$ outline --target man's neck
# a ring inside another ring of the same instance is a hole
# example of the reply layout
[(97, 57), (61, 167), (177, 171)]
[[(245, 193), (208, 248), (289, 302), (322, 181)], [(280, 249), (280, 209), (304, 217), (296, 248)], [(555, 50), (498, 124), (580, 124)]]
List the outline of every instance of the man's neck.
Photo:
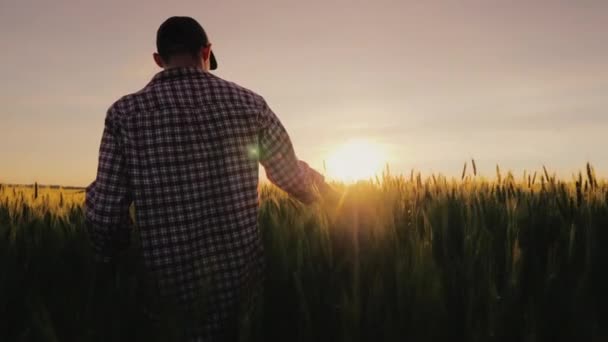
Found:
[(194, 68), (198, 68), (202, 70), (204, 69), (200, 60), (196, 61), (192, 58), (188, 56), (176, 56), (171, 58), (170, 62), (166, 66), (165, 64), (165, 69), (179, 68), (187, 68), (185, 67)]

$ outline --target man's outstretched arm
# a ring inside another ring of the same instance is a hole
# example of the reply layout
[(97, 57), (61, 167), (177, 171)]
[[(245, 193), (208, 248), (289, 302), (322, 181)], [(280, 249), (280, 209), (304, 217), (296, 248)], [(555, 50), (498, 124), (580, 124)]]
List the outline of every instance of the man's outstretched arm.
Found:
[(85, 205), (87, 226), (92, 245), (98, 261), (109, 262), (117, 252), (127, 248), (130, 242), (131, 222), (129, 215), (129, 207), (132, 201), (124, 151), (121, 145), (119, 127), (113, 118), (112, 108), (110, 109), (106, 118), (99, 154), (99, 162), (96, 180), (87, 188)]
[(264, 103), (264, 108), (260, 114), (258, 122), (260, 126), (259, 136), (260, 162), (265, 168), (268, 179), (274, 184), (302, 202), (308, 204), (316, 200), (316, 187), (322, 194), (328, 187), (322, 175), (310, 167), (304, 162), (297, 159), (292, 143), (286, 130), (274, 112)]

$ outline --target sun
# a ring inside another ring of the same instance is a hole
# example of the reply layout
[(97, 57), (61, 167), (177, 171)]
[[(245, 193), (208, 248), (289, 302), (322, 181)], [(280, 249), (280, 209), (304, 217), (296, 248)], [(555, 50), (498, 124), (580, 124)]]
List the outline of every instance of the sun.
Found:
[(338, 147), (330, 153), (325, 161), (325, 166), (328, 178), (346, 182), (354, 182), (371, 178), (380, 173), (387, 162), (387, 154), (384, 148), (379, 144), (366, 140), (352, 140)]

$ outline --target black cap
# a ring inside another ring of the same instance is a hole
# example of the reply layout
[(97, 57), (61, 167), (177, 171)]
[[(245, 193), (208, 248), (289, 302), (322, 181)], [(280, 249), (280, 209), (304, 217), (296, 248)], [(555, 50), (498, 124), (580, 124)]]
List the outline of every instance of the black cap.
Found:
[[(181, 17), (175, 16), (169, 18), (161, 24), (157, 32), (157, 38), (156, 42), (157, 48), (157, 52), (165, 59), (169, 59), (170, 56), (176, 53), (189, 53), (196, 56), (201, 48), (208, 45), (209, 41), (207, 35), (201, 25), (194, 19), (190, 17)], [(212, 50), (211, 50), (210, 61), (210, 66), (211, 70), (217, 69), (217, 61)]]

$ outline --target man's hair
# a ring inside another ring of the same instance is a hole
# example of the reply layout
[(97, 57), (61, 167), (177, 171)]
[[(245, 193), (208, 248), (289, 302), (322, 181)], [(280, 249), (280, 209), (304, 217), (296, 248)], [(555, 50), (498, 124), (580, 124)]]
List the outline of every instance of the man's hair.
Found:
[(172, 56), (184, 54), (188, 54), (195, 58), (200, 57), (199, 53), (201, 48), (209, 44), (208, 38), (202, 26), (194, 19), (190, 17), (181, 17), (175, 16), (169, 18), (161, 24), (158, 30), (156, 39), (157, 51), (164, 61), (168, 62)]

